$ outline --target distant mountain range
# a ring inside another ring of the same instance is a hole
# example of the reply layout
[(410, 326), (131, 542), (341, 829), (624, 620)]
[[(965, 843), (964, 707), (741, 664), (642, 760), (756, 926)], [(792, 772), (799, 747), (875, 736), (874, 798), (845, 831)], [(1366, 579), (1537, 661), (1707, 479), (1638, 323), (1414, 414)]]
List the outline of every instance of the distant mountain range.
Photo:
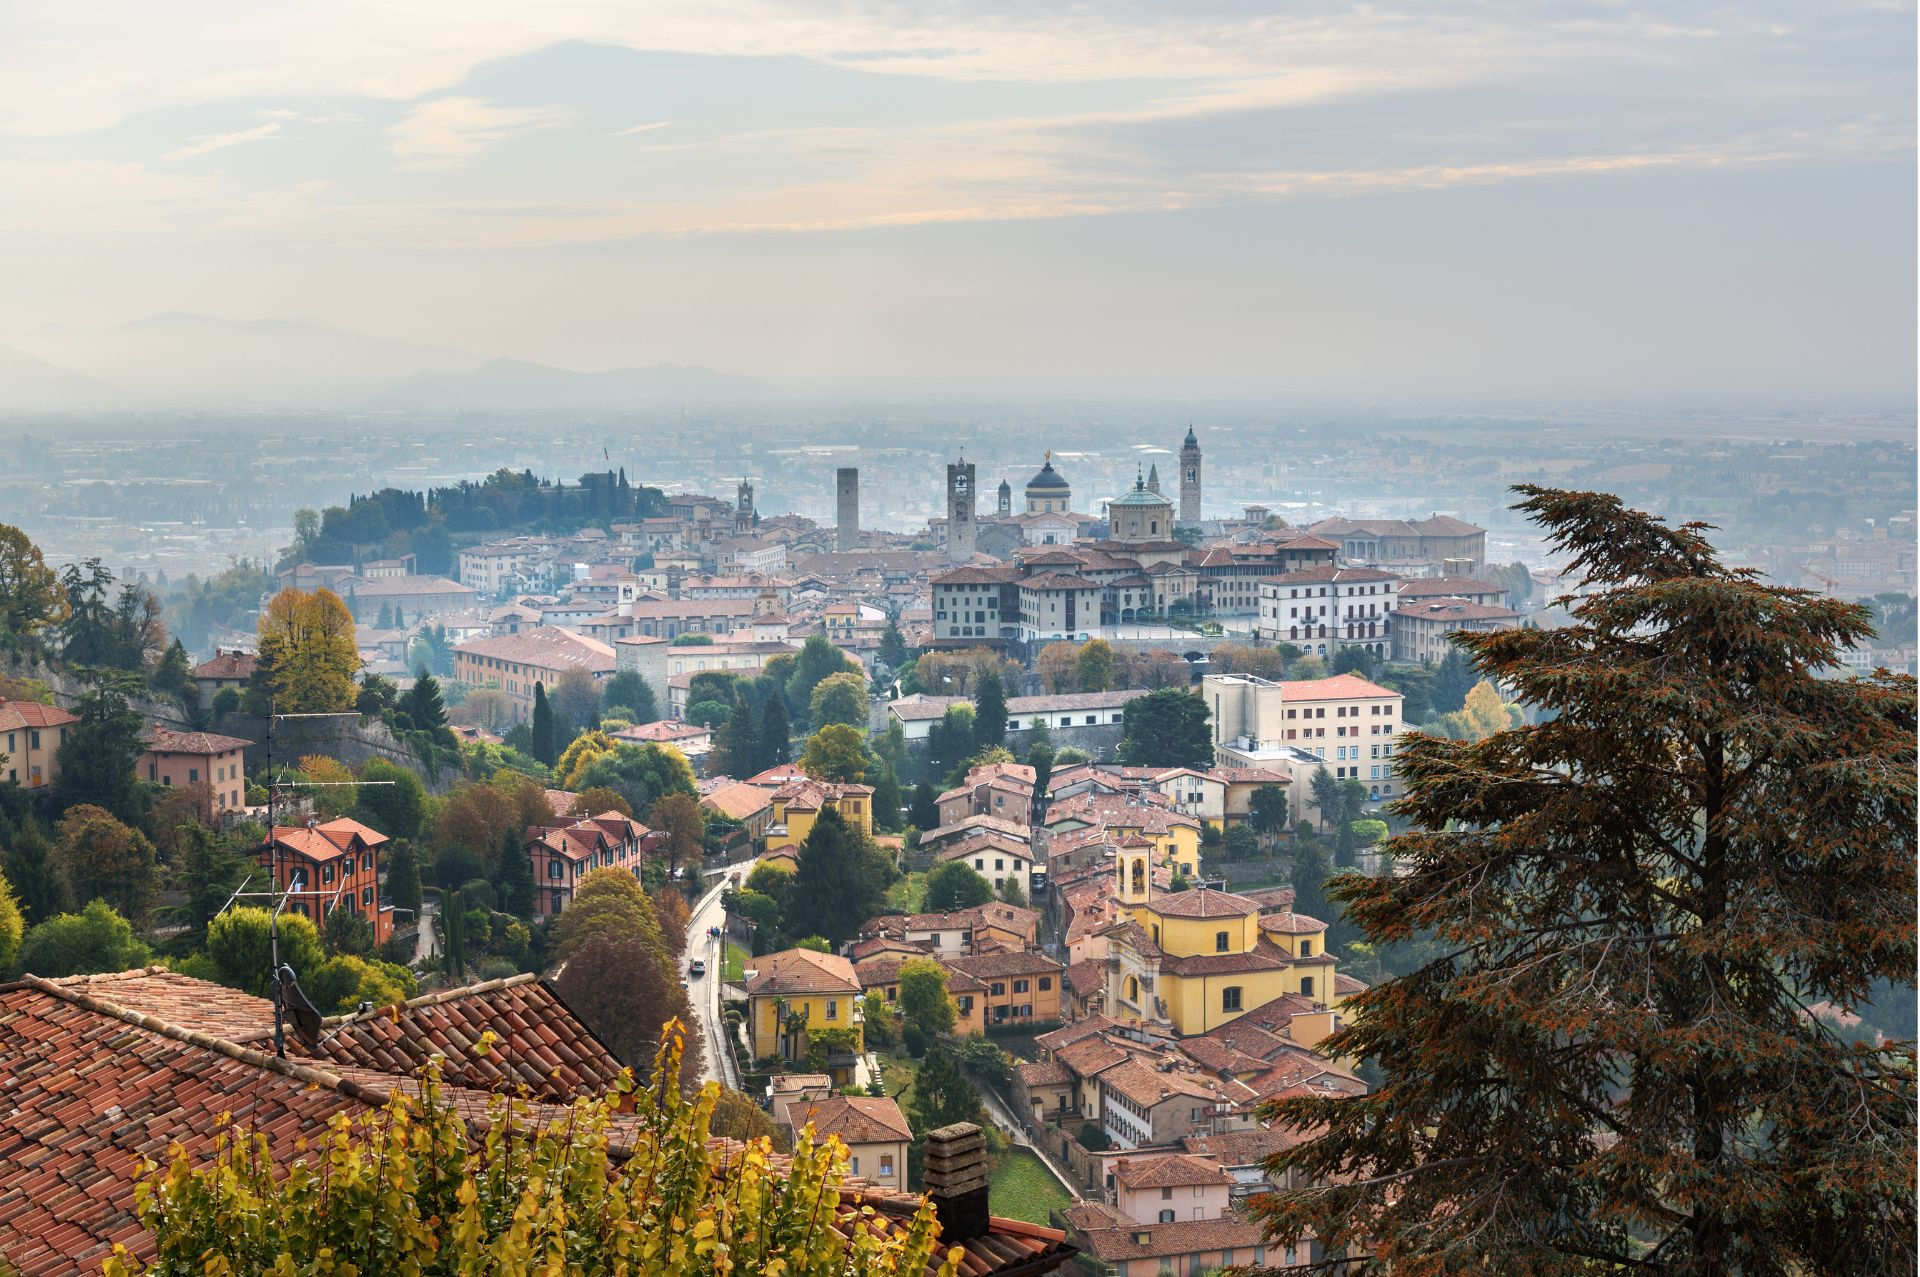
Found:
[(698, 367), (665, 365), (585, 372), (511, 359), (485, 359), (467, 352), (376, 337), (307, 322), (271, 319), (240, 321), (195, 314), (164, 313), (133, 321), (75, 343), (87, 354), (58, 363), (33, 354), (0, 347), (0, 417), (25, 413), (109, 411), (119, 407), (242, 411), (262, 408), (496, 413), (606, 412), (634, 405), (758, 398), (769, 392), (762, 382)]

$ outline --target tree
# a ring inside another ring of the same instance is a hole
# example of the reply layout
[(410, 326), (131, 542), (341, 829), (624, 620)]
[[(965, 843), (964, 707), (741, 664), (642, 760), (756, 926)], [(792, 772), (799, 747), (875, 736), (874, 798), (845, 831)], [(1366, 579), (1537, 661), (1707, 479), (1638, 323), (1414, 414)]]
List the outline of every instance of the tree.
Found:
[(24, 919), (19, 905), (4, 875), (0, 873), (0, 978), (12, 972), (25, 930)]
[(345, 955), (364, 958), (372, 954), (374, 946), (372, 926), (367, 920), (347, 908), (337, 906), (327, 911), (323, 937), (325, 950), (331, 956)]
[(882, 765), (875, 781), (872, 802), (873, 821), (875, 828), (885, 832), (893, 832), (902, 828), (902, 795), (894, 768), (890, 763)]
[(39, 548), (17, 527), (0, 523), (0, 649), (32, 656), (45, 652), (50, 636), (68, 619), (70, 608), (56, 573), (47, 566)]
[(56, 849), (77, 897), (89, 900), (102, 899), (124, 915), (137, 920), (144, 915), (155, 886), (156, 854), (152, 843), (138, 830), (125, 825), (103, 808), (83, 803), (68, 809), (57, 827)]
[(685, 952), (688, 930), (691, 924), (691, 911), (685, 896), (679, 889), (669, 885), (654, 891), (650, 897), (658, 923), (671, 953), (677, 957)]
[(407, 716), (415, 730), (436, 733), (444, 732), (447, 725), (447, 713), (438, 680), (423, 667), (417, 671), (413, 685), (400, 697), (397, 708)]
[(923, 1140), (928, 1132), (959, 1122), (981, 1122), (983, 1117), (977, 1086), (961, 1071), (952, 1052), (943, 1046), (936, 1045), (930, 1048), (916, 1073), (909, 1104), (909, 1118), (915, 1134)]
[(785, 763), (789, 760), (790, 734), (789, 720), (784, 694), (778, 691), (763, 702), (758, 736), (759, 744), (758, 771)]
[(927, 761), (936, 778), (944, 778), (974, 753), (974, 711), (971, 705), (957, 704), (947, 706), (942, 718), (931, 727), (928, 738)]
[(920, 781), (914, 788), (911, 801), (909, 817), (911, 823), (916, 829), (923, 830), (937, 828), (940, 823), (937, 796), (931, 785), (925, 781)]
[(58, 785), (64, 806), (89, 805), (103, 808), (126, 821), (140, 817), (134, 770), (141, 751), (141, 720), (129, 705), (129, 676), (101, 673), (75, 707), (79, 721), (68, 727), (57, 756), (59, 765)]
[(151, 677), (152, 685), (158, 690), (169, 692), (180, 695), (193, 686), (191, 676), (192, 664), (184, 645), (176, 637), (166, 649)]
[(869, 763), (861, 733), (855, 728), (840, 723), (831, 723), (817, 730), (808, 740), (798, 764), (801, 770), (816, 780), (844, 783), (862, 783)]
[(822, 681), (832, 675), (848, 671), (850, 667), (849, 659), (822, 636), (816, 635), (808, 638), (796, 658), (793, 671), (786, 688), (787, 701), (796, 711), (809, 708), (815, 687)]
[(754, 774), (761, 769), (758, 764), (761, 749), (753, 706), (744, 697), (733, 705), (726, 723), (717, 738), (718, 757), (710, 760), (710, 773), (742, 777)]
[(410, 840), (397, 838), (390, 846), (383, 858), (386, 866), (386, 893), (396, 913), (403, 911), (413, 923), (420, 923), (423, 898), (417, 855)]
[(1341, 647), (1334, 657), (1329, 671), (1334, 675), (1351, 673), (1366, 678), (1371, 678), (1376, 660), (1359, 644), (1349, 644)]
[(832, 943), (822, 936), (810, 935), (794, 941), (793, 947), (821, 953), (832, 953)]
[(754, 930), (754, 953), (770, 952), (780, 948), (780, 907), (772, 897), (753, 889), (731, 889), (723, 893), (722, 904), (729, 917), (744, 919)]
[(1366, 785), (1361, 781), (1350, 778), (1338, 784), (1338, 810), (1335, 816), (1336, 840), (1336, 862), (1343, 868), (1353, 865), (1353, 853), (1356, 843), (1353, 831), (1354, 824), (1364, 812), (1368, 796)]
[(377, 717), (397, 706), (399, 702), (399, 693), (396, 685), (390, 678), (374, 673), (366, 673), (362, 677), (355, 702), (355, 710), (365, 717)]
[(1093, 639), (1081, 647), (1078, 653), (1076, 666), (1079, 689), (1084, 692), (1108, 691), (1112, 686), (1115, 668), (1115, 658), (1112, 646), (1102, 639)]
[(574, 814), (578, 816), (598, 815), (611, 811), (623, 816), (631, 817), (635, 814), (626, 799), (616, 791), (607, 787), (590, 787), (580, 792), (574, 804)]
[(17, 960), (20, 971), (49, 979), (79, 974), (124, 970), (145, 965), (150, 957), (147, 947), (134, 937), (132, 926), (103, 900), (94, 899), (79, 913), (59, 914), (27, 929), (18, 949)]
[(277, 924), (279, 962), (291, 967), (300, 981), (308, 981), (326, 961), (318, 931), (311, 918), (289, 911), (281, 914), (276, 924), (268, 909), (247, 906), (233, 908), (212, 919), (207, 929), (206, 950), (218, 982), (262, 997), (271, 995), (273, 969), (273, 935)]
[(649, 743), (636, 746), (622, 743), (609, 753), (598, 756), (578, 775), (577, 785), (568, 787), (582, 790), (599, 787), (612, 789), (626, 799), (632, 812), (650, 811), (657, 800), (673, 793), (696, 794), (692, 771), (684, 756), (671, 747)]
[(1253, 858), (1259, 852), (1257, 835), (1246, 823), (1236, 823), (1226, 828), (1222, 842), (1225, 858), (1230, 861), (1240, 861)]
[(433, 843), (443, 854), (456, 849), (472, 858), (476, 872), (450, 880), (436, 873), (439, 886), (458, 887), (471, 877), (484, 876), (485, 871), (496, 863), (499, 851), (508, 836), (523, 833), (528, 822), (522, 820), (520, 807), (508, 793), (490, 784), (475, 784), (462, 787), (444, 800), (435, 819)]
[(302, 789), (302, 795), (310, 801), (316, 814), (323, 820), (335, 819), (354, 809), (358, 799), (358, 779), (345, 764), (331, 757), (320, 755), (306, 755), (297, 760), (299, 773), (312, 787)]
[(24, 817), (7, 838), (4, 860), (4, 872), (14, 887), (27, 924), (35, 925), (71, 908), (71, 896), (67, 883), (56, 866), (52, 848), (38, 824), (31, 819)]
[(360, 666), (353, 618), (339, 598), (324, 588), (308, 593), (290, 588), (281, 590), (260, 614), (258, 625), (260, 664), (266, 669), (277, 712), (343, 712), (353, 709), (356, 697), (354, 677)]
[(944, 912), (968, 908), (987, 903), (994, 898), (993, 888), (984, 877), (963, 861), (954, 860), (935, 864), (926, 876), (923, 909), (927, 912)]
[[(140, 1187), (138, 1217), (155, 1241), (149, 1267), (122, 1253), (107, 1261), (108, 1277), (151, 1277), (190, 1270), (240, 1273), (333, 1271), (414, 1273), (521, 1272), (547, 1267), (588, 1277), (640, 1271), (660, 1277), (699, 1277), (718, 1270), (819, 1277), (848, 1273), (918, 1273), (932, 1266), (938, 1227), (931, 1202), (886, 1227), (850, 1221), (820, 1202), (838, 1203), (850, 1156), (837, 1140), (820, 1146), (815, 1156), (774, 1163), (766, 1115), (748, 1113), (752, 1100), (714, 1088), (691, 1100), (682, 1090), (684, 1024), (665, 1024), (650, 1078), (618, 1094), (576, 1101), (569, 1113), (525, 1124), (501, 1096), (482, 1121), (450, 1102), (433, 1071), (415, 1088), (395, 1086), (392, 1101), (328, 1133), (323, 1170), (284, 1140), (234, 1138), (208, 1163), (178, 1146)], [(745, 1149), (707, 1140), (709, 1132), (751, 1138)], [(634, 1146), (615, 1155), (608, 1134), (617, 1127)], [(738, 1213), (752, 1203), (751, 1222)]]
[(580, 666), (564, 670), (548, 696), (555, 719), (558, 739), (570, 739), (576, 732), (598, 728), (601, 700), (599, 687), (591, 673)]
[(559, 749), (553, 711), (542, 682), (537, 680), (534, 685), (534, 693), (531, 724), (533, 756), (551, 768), (557, 763)]
[(1284, 785), (1270, 784), (1256, 787), (1249, 796), (1249, 822), (1257, 833), (1270, 836), (1284, 832), (1288, 825), (1288, 792)]
[(425, 820), (427, 798), (424, 785), (413, 772), (381, 758), (371, 758), (361, 768), (356, 815), (363, 822), (392, 838), (410, 839), (418, 836)]
[(1339, 819), (1341, 812), (1340, 785), (1325, 766), (1321, 764), (1314, 772), (1309, 781), (1309, 790), (1318, 819), (1319, 829), (1324, 834), (1330, 820)]
[(610, 867), (592, 870), (581, 879), (574, 896), (555, 924), (551, 956), (555, 962), (564, 962), (597, 935), (620, 941), (638, 941), (664, 958), (668, 951), (651, 902), (640, 882), (626, 871)]
[(502, 910), (524, 920), (533, 919), (536, 887), (530, 855), (521, 837), (509, 835), (500, 852), (496, 881), (496, 885)]
[(867, 721), (867, 685), (864, 676), (849, 672), (831, 674), (814, 686), (809, 707), (809, 720), (817, 728), (832, 724), (846, 724), (864, 732)]
[(187, 894), (187, 912), (190, 934), (196, 938), (203, 936), (206, 928), (246, 875), (248, 860), (203, 826), (191, 825), (182, 828), (178, 856), (181, 878)]
[(898, 970), (900, 1012), (905, 1022), (914, 1026), (929, 1037), (950, 1031), (957, 1021), (957, 1008), (947, 988), (948, 975), (945, 968), (930, 958), (908, 958)]
[(1004, 686), (997, 671), (989, 669), (980, 678), (975, 695), (974, 740), (975, 748), (984, 750), (1004, 745), (1008, 717)]
[(996, 887), (996, 897), (1004, 903), (1024, 908), (1028, 903), (1025, 890), (1017, 876), (1009, 876), (998, 880)]
[(882, 634), (878, 651), (878, 658), (891, 670), (898, 671), (908, 660), (908, 651), (904, 638), (895, 621), (890, 618)]
[(1911, 1043), (1846, 1043), (1806, 1008), (1860, 1006), (1877, 980), (1912, 989), (1915, 955), (1915, 681), (1906, 675), (1822, 680), (1814, 674), (1868, 632), (1863, 610), (1724, 567), (1696, 524), (1671, 527), (1608, 496), (1524, 486), (1522, 504), (1589, 587), (1565, 628), (1463, 635), (1476, 667), (1551, 719), (1470, 743), (1412, 734), (1397, 757), (1412, 831), (1388, 842), (1398, 874), (1337, 879), (1336, 893), (1370, 942), (1430, 931), (1442, 952), (1345, 1004), (1345, 1025), (1319, 1049), (1383, 1068), (1386, 1086), (1333, 1104), (1289, 1099), (1270, 1114), (1303, 1136), (1268, 1167), (1318, 1186), (1257, 1204), (1279, 1239), (1311, 1229), (1327, 1248), (1358, 1247), (1395, 1270), (1690, 1273), (1883, 1272), (1912, 1269), (1916, 1092)]
[(624, 710), (634, 723), (641, 724), (657, 721), (660, 717), (654, 692), (644, 678), (636, 671), (625, 670), (615, 673), (605, 684), (602, 694), (603, 705), (607, 711)]
[(1036, 811), (1043, 811), (1048, 797), (1055, 756), (1055, 752), (1049, 740), (1040, 740), (1033, 743), (1028, 752), (1028, 764), (1033, 767), (1035, 775), (1033, 792)]
[(561, 752), (551, 771), (556, 781), (565, 789), (578, 789), (581, 784), (581, 776), (599, 757), (612, 754), (618, 745), (604, 731), (590, 730), (573, 737)]
[(1168, 688), (1127, 701), (1123, 715), (1125, 735), (1118, 751), (1122, 763), (1147, 766), (1209, 768), (1214, 760), (1207, 705), (1201, 697), (1185, 690)]
[[(599, 934), (579, 945), (556, 980), (556, 989), (567, 1005), (625, 1066), (639, 1068), (656, 1054), (663, 1031), (670, 1021), (691, 1027), (696, 1024), (687, 990), (669, 954), (642, 939)], [(697, 1090), (701, 1074), (697, 1032), (689, 1027), (689, 1049), (682, 1058), (678, 1081), (683, 1090)]]
[(1049, 694), (1065, 694), (1080, 690), (1078, 681), (1080, 650), (1076, 645), (1066, 642), (1054, 642), (1042, 647), (1036, 658), (1036, 669)]
[(886, 887), (893, 872), (889, 863), (870, 841), (848, 826), (835, 807), (823, 807), (801, 846), (791, 894), (786, 906), (784, 926), (788, 934), (825, 936), (837, 946), (853, 936), (863, 921), (882, 912)]
[(1457, 645), (1450, 648), (1435, 670), (1431, 688), (1431, 704), (1434, 712), (1442, 714), (1454, 712), (1463, 708), (1465, 698), (1478, 677), (1461, 648)]
[(692, 793), (676, 791), (660, 797), (650, 809), (648, 819), (651, 827), (666, 834), (665, 844), (670, 877), (677, 876), (682, 863), (696, 865), (702, 853), (705, 834), (705, 816), (698, 800)]

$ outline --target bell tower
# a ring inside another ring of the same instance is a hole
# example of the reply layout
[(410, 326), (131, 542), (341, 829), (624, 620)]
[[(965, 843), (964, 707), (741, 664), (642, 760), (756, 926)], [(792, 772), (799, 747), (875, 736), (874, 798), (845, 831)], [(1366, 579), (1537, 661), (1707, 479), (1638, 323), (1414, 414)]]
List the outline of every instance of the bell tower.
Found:
[(734, 522), (735, 535), (746, 535), (751, 533), (757, 518), (754, 508), (754, 486), (750, 481), (743, 477), (737, 485)]
[(1124, 844), (1117, 849), (1115, 859), (1115, 898), (1124, 906), (1133, 907), (1147, 904), (1151, 898), (1152, 880), (1151, 845), (1141, 841)]
[(975, 464), (965, 462), (963, 454), (959, 461), (947, 464), (947, 488), (948, 550), (950, 559), (961, 562), (971, 559), (975, 552), (977, 543), (977, 527), (975, 519)]
[(1201, 451), (1191, 424), (1180, 452), (1179, 522), (1183, 524), (1199, 523), (1201, 517)]

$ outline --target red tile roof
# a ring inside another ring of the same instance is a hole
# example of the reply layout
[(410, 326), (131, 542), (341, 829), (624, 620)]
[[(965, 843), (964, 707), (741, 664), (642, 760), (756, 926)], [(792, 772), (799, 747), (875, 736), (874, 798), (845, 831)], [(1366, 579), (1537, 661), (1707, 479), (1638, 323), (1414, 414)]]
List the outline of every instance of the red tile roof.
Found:
[[(563, 1103), (578, 1096), (604, 1093), (617, 1079), (623, 1066), (538, 976), (527, 974), (428, 995), (361, 1015), (331, 1019), (316, 1057), (334, 1064), (377, 1069), (387, 1073), (416, 1074), (435, 1053), (444, 1056), (443, 1078), (450, 1085), (492, 1091), (524, 1086), (534, 1098)], [(475, 1046), (488, 1030), (498, 1036), (487, 1055), (479, 1054)]]
[(811, 1123), (818, 1139), (834, 1134), (847, 1144), (859, 1144), (910, 1141), (914, 1138), (910, 1125), (895, 1100), (889, 1097), (833, 1097), (797, 1102), (788, 1108), (789, 1121), (797, 1128)]
[(51, 981), (64, 990), (156, 1018), (187, 1030), (213, 1035), (235, 1044), (270, 1039), (273, 1026), (273, 1005), (270, 1000), (220, 986), (157, 965), (123, 971), (71, 976)]
[(61, 726), (79, 721), (76, 716), (56, 707), (32, 701), (0, 700), (0, 729), (28, 729)]
[(156, 725), (145, 734), (144, 743), (148, 751), (158, 753), (176, 753), (209, 756), (245, 749), (255, 743), (245, 739), (206, 732), (182, 732)]

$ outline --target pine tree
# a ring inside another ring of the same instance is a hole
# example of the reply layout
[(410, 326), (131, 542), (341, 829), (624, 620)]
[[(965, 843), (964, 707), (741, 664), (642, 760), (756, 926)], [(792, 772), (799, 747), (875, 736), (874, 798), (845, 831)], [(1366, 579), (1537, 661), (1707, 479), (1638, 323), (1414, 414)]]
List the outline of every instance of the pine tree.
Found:
[(510, 830), (503, 842), (497, 870), (496, 887), (504, 910), (524, 920), (531, 920), (534, 912), (535, 884), (531, 860), (521, 836)]
[(5, 836), (4, 874), (12, 885), (27, 925), (35, 925), (70, 910), (74, 903), (65, 881), (56, 865), (50, 841), (30, 816), (23, 816), (20, 823), (9, 831), (0, 830)]
[(417, 673), (413, 684), (401, 699), (400, 707), (412, 721), (416, 730), (434, 732), (444, 729), (448, 721), (444, 702), (437, 679), (423, 667)]
[(542, 682), (536, 681), (534, 687), (534, 698), (532, 712), (533, 755), (536, 759), (550, 768), (555, 764), (558, 754), (554, 716)]
[(891, 764), (883, 764), (877, 777), (872, 798), (872, 808), (875, 827), (886, 832), (893, 832), (902, 827), (902, 795), (896, 774)]
[(1462, 636), (1477, 668), (1547, 718), (1471, 743), (1412, 733), (1396, 758), (1414, 831), (1388, 842), (1398, 874), (1339, 879), (1335, 891), (1370, 943), (1430, 934), (1439, 956), (1346, 1002), (1346, 1025), (1318, 1048), (1381, 1069), (1385, 1084), (1365, 1097), (1284, 1100), (1268, 1114), (1303, 1137), (1267, 1164), (1271, 1178), (1317, 1186), (1255, 1200), (1276, 1240), (1312, 1232), (1328, 1250), (1363, 1249), (1369, 1271), (1702, 1274), (1913, 1272), (1916, 1095), (1912, 1043), (1847, 1043), (1814, 1008), (1858, 1008), (1879, 980), (1911, 992), (1915, 967), (1915, 682), (1910, 676), (1815, 677), (1870, 630), (1865, 610), (1724, 567), (1696, 525), (1671, 527), (1608, 496), (1525, 487), (1523, 503), (1594, 592), (1571, 601), (1571, 626)]
[(936, 794), (929, 783), (923, 780), (915, 786), (911, 802), (910, 819), (914, 827), (922, 831), (939, 827), (940, 820)]
[(743, 697), (735, 703), (719, 736), (721, 756), (716, 762), (718, 772), (738, 778), (754, 774), (762, 768), (756, 765), (761, 753), (753, 709)]
[(907, 647), (903, 636), (894, 620), (890, 619), (882, 635), (878, 651), (878, 657), (889, 669), (897, 672), (907, 661)]

